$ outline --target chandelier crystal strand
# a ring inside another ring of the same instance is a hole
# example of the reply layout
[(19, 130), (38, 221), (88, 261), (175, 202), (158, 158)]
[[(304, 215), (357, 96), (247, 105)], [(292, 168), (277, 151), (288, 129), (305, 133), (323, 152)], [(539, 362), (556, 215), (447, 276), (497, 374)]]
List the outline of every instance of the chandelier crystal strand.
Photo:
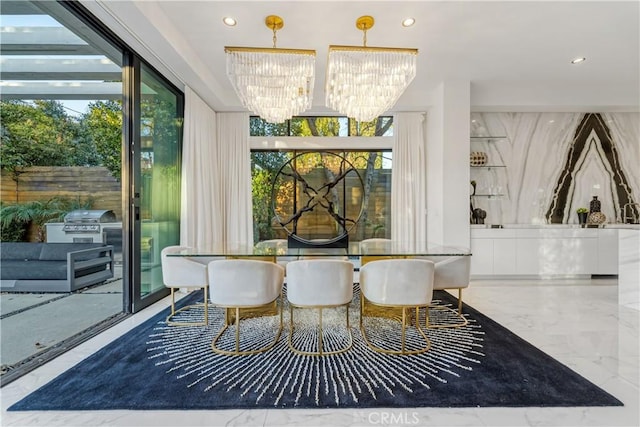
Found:
[(282, 28), (284, 23), (280, 17), (271, 15), (266, 18), (265, 23), (273, 32), (273, 48), (225, 47), (226, 57), (226, 68), (229, 79), (243, 106), (259, 116), (266, 121), (273, 123), (280, 123), (311, 108), (315, 76), (315, 50), (285, 49), (276, 48), (276, 31)]
[(413, 50), (355, 47), (354, 48), (330, 46), (327, 71), (326, 100), (327, 106), (359, 121), (371, 121), (393, 107), (406, 88), (415, 76), (416, 68), (417, 51)]
[(392, 108), (416, 75), (417, 49), (367, 47), (367, 31), (373, 27), (375, 20), (370, 16), (361, 16), (356, 22), (356, 27), (363, 32), (363, 46), (329, 46), (329, 53), (325, 86), (326, 105), (358, 121), (372, 121), (385, 112)]
[(311, 107), (314, 84), (314, 77), (315, 57), (311, 54), (286, 53), (286, 50), (279, 49), (277, 53), (270, 49), (263, 52), (257, 51), (248, 52), (238, 51), (227, 52), (227, 73), (235, 90), (244, 106), (265, 120), (272, 123), (281, 123)]

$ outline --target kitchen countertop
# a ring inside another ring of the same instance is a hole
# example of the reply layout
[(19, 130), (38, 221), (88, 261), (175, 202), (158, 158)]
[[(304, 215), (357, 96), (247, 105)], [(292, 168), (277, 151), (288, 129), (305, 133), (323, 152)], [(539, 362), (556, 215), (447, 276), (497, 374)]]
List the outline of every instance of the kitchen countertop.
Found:
[[(502, 224), (502, 228), (506, 229), (521, 228), (519, 229), (542, 228), (584, 228), (577, 224)], [(640, 224), (609, 223), (611, 224), (603, 224), (597, 228), (614, 229), (629, 229), (640, 230)], [(492, 228), (493, 224), (471, 224), (471, 228), (474, 229), (480, 228), (481, 229)]]

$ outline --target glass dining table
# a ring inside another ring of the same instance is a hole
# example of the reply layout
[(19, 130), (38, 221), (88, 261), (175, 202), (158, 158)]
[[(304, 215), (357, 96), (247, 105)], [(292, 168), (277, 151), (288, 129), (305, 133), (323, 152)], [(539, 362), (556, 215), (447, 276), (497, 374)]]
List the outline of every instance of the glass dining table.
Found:
[(221, 244), (206, 248), (186, 248), (172, 253), (167, 256), (198, 258), (218, 257), (257, 259), (265, 258), (286, 259), (292, 259), (312, 257), (346, 257), (350, 259), (356, 259), (366, 257), (406, 258), (418, 256), (432, 257), (472, 256), (468, 248), (416, 242), (406, 242), (390, 240), (369, 242), (365, 240), (361, 242), (350, 242), (347, 248), (331, 248), (320, 246), (315, 246), (303, 248), (293, 248), (288, 246), (287, 241), (283, 240), (271, 240), (258, 242), (254, 245), (247, 245)]
[[(353, 262), (355, 268), (377, 260), (386, 259), (405, 259), (417, 257), (425, 257), (434, 260), (451, 257), (462, 257), (471, 256), (470, 250), (464, 247), (444, 246), (430, 243), (397, 241), (386, 239), (374, 239), (357, 242), (350, 242), (346, 248), (330, 248), (319, 246), (300, 248), (289, 247), (287, 240), (283, 239), (276, 239), (258, 242), (254, 245), (232, 244), (221, 244), (206, 248), (186, 248), (166, 255), (170, 257), (186, 257), (201, 263), (207, 263), (214, 260), (225, 259), (251, 259), (275, 262), (285, 266), (287, 262), (300, 259), (327, 258), (341, 258)], [(278, 312), (274, 302), (273, 306), (256, 309), (241, 309), (241, 318), (268, 315), (274, 315)], [(233, 323), (235, 317), (231, 310), (226, 310), (226, 321)]]

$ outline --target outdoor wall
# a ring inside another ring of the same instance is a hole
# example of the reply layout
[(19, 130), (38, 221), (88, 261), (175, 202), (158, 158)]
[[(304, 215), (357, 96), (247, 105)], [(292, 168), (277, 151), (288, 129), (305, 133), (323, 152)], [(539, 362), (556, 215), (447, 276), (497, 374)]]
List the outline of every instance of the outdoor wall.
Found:
[(21, 203), (35, 201), (45, 201), (57, 196), (73, 198), (79, 197), (82, 201), (90, 196), (94, 202), (92, 209), (102, 209), (113, 210), (118, 220), (122, 220), (122, 208), (121, 183), (114, 178), (106, 168), (102, 167), (30, 167), (17, 170), (17, 181), (10, 172), (3, 169), (1, 173), (0, 188), (0, 200), (4, 203)]

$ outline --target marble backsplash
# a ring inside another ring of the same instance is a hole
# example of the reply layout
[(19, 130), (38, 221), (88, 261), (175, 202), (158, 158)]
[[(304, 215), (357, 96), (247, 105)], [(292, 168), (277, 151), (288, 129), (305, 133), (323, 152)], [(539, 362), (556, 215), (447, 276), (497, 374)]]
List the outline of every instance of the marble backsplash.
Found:
[[(608, 223), (624, 222), (624, 205), (631, 204), (627, 208), (627, 222), (640, 222), (640, 159), (640, 113), (479, 113), (471, 113), (471, 151), (486, 153), (486, 163), (481, 167), (471, 167), (471, 179), (476, 182), (475, 195), (472, 199), (472, 206), (487, 211), (486, 224), (514, 224), (578, 223), (576, 208), (583, 207), (589, 208), (590, 201), (597, 195)], [(502, 137), (488, 139), (478, 137)]]

